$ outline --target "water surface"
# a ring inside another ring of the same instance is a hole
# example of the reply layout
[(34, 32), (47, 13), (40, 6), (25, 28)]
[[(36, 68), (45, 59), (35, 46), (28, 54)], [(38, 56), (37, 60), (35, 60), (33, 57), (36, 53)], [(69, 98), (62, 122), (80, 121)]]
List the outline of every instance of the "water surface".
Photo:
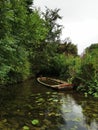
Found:
[[(31, 81), (27, 81), (24, 83), (7, 87), (4, 87), (0, 88), (0, 130), (98, 130), (98, 99), (90, 97), (86, 98), (81, 94), (74, 91), (55, 91), (43, 86), (36, 82), (36, 80), (29, 80)], [(36, 119), (39, 123), (35, 125), (31, 123)]]

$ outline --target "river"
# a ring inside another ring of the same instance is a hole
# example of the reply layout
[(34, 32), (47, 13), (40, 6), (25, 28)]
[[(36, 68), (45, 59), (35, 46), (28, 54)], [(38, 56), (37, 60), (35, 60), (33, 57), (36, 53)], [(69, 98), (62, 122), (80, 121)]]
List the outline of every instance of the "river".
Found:
[(25, 81), (24, 83), (6, 87), (1, 87), (0, 90), (0, 130), (98, 130), (98, 99), (90, 97), (84, 97), (84, 95), (74, 91), (57, 91), (51, 90), (51, 89), (37, 83), (36, 80), (28, 80), (30, 81)]

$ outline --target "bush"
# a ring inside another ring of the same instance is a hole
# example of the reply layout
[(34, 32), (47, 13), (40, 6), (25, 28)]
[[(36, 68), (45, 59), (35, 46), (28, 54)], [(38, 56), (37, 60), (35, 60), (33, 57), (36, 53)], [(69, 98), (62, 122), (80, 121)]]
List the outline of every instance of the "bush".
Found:
[(86, 97), (88, 94), (95, 96), (96, 98), (98, 95), (98, 73), (97, 75), (98, 71), (98, 64), (96, 59), (97, 57), (97, 53), (95, 53), (91, 52), (93, 53), (87, 53), (83, 56), (81, 60), (82, 60), (80, 67), (80, 71), (76, 74), (73, 80), (73, 83), (76, 87), (77, 85), (77, 90), (82, 91), (85, 93), (86, 93)]

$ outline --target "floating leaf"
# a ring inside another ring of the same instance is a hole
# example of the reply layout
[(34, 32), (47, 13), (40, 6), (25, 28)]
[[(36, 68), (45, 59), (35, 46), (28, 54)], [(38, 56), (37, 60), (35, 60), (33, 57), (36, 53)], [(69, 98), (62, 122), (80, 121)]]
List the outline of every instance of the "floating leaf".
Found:
[(72, 111), (70, 110), (64, 109), (63, 112), (66, 113), (70, 113)]
[(53, 102), (58, 102), (58, 99), (53, 99)]
[(49, 98), (48, 101), (52, 101), (53, 99), (54, 98)]
[(57, 92), (53, 92), (53, 94), (57, 94)]
[(30, 130), (28, 126), (24, 126), (23, 129), (24, 130)]
[(52, 116), (56, 114), (53, 112), (52, 112), (48, 114), (48, 116)]
[(43, 113), (39, 113), (40, 116), (43, 116), (45, 114)]
[(46, 94), (50, 94), (50, 92), (46, 92)]
[(78, 122), (82, 121), (81, 120), (81, 118), (74, 118), (73, 121)]
[(36, 104), (39, 106), (43, 104), (41, 103)]
[(43, 102), (45, 100), (43, 98), (39, 98), (36, 102), (36, 103), (39, 102)]
[(56, 113), (52, 112), (47, 115), (49, 116), (56, 116), (57, 117), (61, 115), (61, 114)]
[(40, 93), (36, 94), (39, 96), (42, 94)]
[(35, 119), (31, 121), (33, 125), (38, 125), (39, 124), (39, 120)]

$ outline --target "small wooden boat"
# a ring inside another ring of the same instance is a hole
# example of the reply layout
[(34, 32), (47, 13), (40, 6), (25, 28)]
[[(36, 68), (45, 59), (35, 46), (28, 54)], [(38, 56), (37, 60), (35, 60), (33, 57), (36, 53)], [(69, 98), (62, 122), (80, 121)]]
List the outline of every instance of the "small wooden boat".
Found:
[(53, 89), (60, 90), (69, 90), (73, 88), (73, 85), (61, 80), (47, 77), (38, 77), (37, 80), (39, 83), (45, 86), (49, 87)]

